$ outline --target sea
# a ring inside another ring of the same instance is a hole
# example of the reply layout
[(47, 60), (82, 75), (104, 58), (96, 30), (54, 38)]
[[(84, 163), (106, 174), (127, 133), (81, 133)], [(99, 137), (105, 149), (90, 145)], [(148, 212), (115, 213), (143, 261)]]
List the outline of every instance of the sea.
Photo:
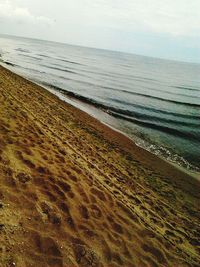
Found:
[(42, 40), (0, 35), (0, 63), (20, 75), (32, 81), (41, 85), (67, 102), (87, 112), (102, 122), (130, 137), (137, 145), (190, 172), (199, 173), (200, 169), (200, 64), (174, 61), (120, 52), (78, 46)]

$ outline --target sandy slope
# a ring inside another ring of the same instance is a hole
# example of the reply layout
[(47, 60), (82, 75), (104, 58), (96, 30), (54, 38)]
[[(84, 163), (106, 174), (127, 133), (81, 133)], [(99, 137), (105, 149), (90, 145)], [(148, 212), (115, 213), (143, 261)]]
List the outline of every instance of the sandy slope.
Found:
[(86, 114), (62, 102), (57, 98), (42, 88), (0, 67), (0, 266), (28, 266), (170, 266), (200, 266), (200, 230), (199, 219), (200, 195), (199, 184), (189, 177), (176, 170), (149, 153), (138, 148), (126, 138), (104, 126)]

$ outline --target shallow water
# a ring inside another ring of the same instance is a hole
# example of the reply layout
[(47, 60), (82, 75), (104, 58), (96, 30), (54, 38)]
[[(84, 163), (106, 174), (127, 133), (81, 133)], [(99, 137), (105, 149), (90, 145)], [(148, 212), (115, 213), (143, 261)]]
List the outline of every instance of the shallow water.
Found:
[[(86, 103), (88, 112), (94, 113), (87, 104), (91, 104), (106, 112), (95, 112), (95, 116), (105, 122), (126, 133), (139, 145), (150, 151), (191, 170), (199, 170), (200, 166), (200, 71), (200, 64), (196, 64), (158, 59), (118, 52), (88, 48), (25, 38), (12, 37), (0, 35), (0, 48), (1, 60), (8, 63), (6, 65), (14, 71), (28, 78), (49, 88), (55, 92), (64, 93), (70, 97), (74, 97)], [(73, 101), (74, 105), (79, 105), (77, 101)]]

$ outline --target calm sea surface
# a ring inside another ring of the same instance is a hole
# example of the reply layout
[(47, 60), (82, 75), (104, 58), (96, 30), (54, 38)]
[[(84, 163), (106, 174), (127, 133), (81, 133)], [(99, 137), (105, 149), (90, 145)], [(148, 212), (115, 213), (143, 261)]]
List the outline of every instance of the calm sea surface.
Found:
[(75, 46), (45, 41), (0, 35), (0, 55), (1, 64), (29, 79), (42, 85), (61, 97), (85, 110), (102, 121), (129, 135), (138, 145), (168, 160), (176, 163), (190, 170), (200, 171), (200, 64), (186, 63), (159, 59), (117, 52)]

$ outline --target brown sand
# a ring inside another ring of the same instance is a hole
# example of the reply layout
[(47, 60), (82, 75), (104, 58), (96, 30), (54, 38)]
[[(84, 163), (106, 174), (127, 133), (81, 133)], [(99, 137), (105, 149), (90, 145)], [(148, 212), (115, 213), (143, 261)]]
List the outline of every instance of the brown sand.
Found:
[(128, 139), (122, 135), (110, 129), (85, 113), (63, 102), (44, 89), (1, 67), (0, 68), (0, 266), (39, 267), (54, 266), (106, 266), (200, 266), (200, 231), (199, 218), (200, 196), (199, 183), (187, 175), (147, 152), (137, 147)]

